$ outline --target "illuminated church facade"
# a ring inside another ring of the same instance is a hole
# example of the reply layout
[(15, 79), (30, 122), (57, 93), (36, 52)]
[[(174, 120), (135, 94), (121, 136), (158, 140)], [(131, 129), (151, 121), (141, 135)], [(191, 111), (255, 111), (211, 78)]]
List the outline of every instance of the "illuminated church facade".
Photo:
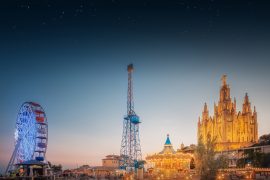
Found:
[(220, 95), (218, 104), (214, 103), (214, 112), (213, 117), (209, 115), (207, 104), (205, 102), (202, 114), (198, 121), (198, 130), (197, 134), (198, 142), (201, 137), (202, 142), (205, 143), (207, 142), (207, 137), (210, 137), (211, 139), (215, 139), (216, 145), (216, 151), (223, 151), (237, 149), (244, 147), (250, 146), (258, 141), (258, 131), (257, 114), (255, 106), (252, 112), (251, 104), (248, 96), (246, 92), (244, 99), (242, 107), (242, 111), (237, 112), (236, 105), (236, 100), (232, 101), (230, 94), (230, 88), (226, 81), (226, 75), (223, 75), (222, 80), (222, 85), (220, 89)]

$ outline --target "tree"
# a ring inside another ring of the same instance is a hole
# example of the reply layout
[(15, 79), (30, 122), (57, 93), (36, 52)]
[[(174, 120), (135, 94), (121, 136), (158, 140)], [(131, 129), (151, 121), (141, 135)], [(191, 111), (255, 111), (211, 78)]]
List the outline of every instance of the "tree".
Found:
[(260, 136), (259, 140), (259, 144), (262, 145), (270, 145), (270, 134), (265, 134), (261, 136)]
[(228, 160), (227, 156), (223, 155), (221, 155), (217, 157), (216, 162), (217, 169), (223, 169), (228, 168), (229, 164), (229, 160)]
[(223, 168), (227, 168), (228, 166), (228, 160), (225, 155), (216, 156), (215, 147), (215, 138), (212, 139), (210, 135), (209, 136), (208, 134), (206, 143), (204, 144), (201, 137), (199, 138), (198, 145), (195, 151), (196, 163), (196, 168), (201, 177), (201, 179), (215, 179), (216, 174), (218, 169)]
[(261, 167), (269, 168), (270, 166), (270, 153), (265, 153), (267, 154), (263, 154), (263, 157), (262, 160), (263, 158), (262, 162)]
[(214, 165), (214, 155), (215, 157), (214, 148), (214, 143), (210, 137), (211, 136), (207, 136), (207, 140), (206, 144), (203, 143), (201, 137), (199, 138), (198, 145), (195, 152), (197, 170), (201, 177), (201, 179), (215, 179), (211, 176), (215, 175), (214, 170), (215, 172)]
[(60, 164), (58, 165), (51, 165), (51, 167), (53, 174), (61, 174), (62, 172), (62, 165)]

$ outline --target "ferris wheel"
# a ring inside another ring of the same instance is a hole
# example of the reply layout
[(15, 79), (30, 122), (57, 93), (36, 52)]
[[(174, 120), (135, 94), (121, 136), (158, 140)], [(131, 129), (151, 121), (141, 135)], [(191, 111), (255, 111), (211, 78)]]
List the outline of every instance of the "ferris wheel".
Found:
[(19, 111), (16, 122), (15, 135), (15, 148), (6, 170), (6, 173), (14, 169), (15, 165), (27, 161), (33, 160), (45, 162), (46, 161), (45, 156), (47, 148), (48, 138), (48, 124), (47, 120), (46, 115), (43, 109), (39, 104), (32, 102), (26, 102), (22, 104), (22, 105)]

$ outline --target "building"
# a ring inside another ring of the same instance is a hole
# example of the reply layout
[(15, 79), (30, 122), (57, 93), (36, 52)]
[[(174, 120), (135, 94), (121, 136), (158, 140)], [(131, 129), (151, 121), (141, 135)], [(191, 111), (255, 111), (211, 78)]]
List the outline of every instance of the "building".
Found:
[(232, 101), (230, 94), (230, 88), (226, 81), (226, 75), (223, 75), (222, 80), (222, 85), (220, 89), (220, 95), (218, 105), (214, 104), (214, 112), (213, 117), (209, 115), (207, 104), (205, 102), (204, 106), (201, 119), (199, 116), (198, 125), (198, 130), (197, 134), (198, 140), (201, 138), (202, 142), (206, 143), (208, 137), (215, 139), (216, 145), (216, 150), (219, 151), (230, 150), (237, 149), (250, 146), (258, 141), (258, 134), (257, 113), (254, 105), (254, 109), (252, 112), (251, 105), (248, 95), (246, 93), (242, 107), (242, 111), (237, 112), (236, 105), (236, 100)]
[(120, 156), (116, 155), (107, 155), (106, 158), (102, 159), (102, 166), (104, 167), (108, 167), (119, 168), (120, 164)]
[(63, 176), (68, 177), (77, 177), (75, 178), (86, 176), (93, 176), (93, 168), (88, 165), (83, 165), (79, 167), (74, 169), (67, 169), (63, 171)]
[(103, 159), (102, 160), (102, 166), (96, 166), (92, 168), (93, 172), (93, 176), (97, 178), (118, 178), (123, 177), (125, 173), (123, 170), (119, 169), (120, 167), (120, 156), (118, 155), (108, 155)]
[(176, 151), (174, 150), (170, 140), (169, 135), (167, 135), (167, 138), (162, 151), (158, 153), (151, 155), (147, 155), (146, 159), (148, 166), (152, 168), (154, 174), (160, 174), (165, 176), (166, 177), (173, 177), (177, 175), (179, 173), (190, 169), (190, 164), (193, 158), (193, 154), (189, 153), (185, 153), (180, 149)]
[(231, 150), (219, 152), (217, 155), (225, 155), (228, 159), (228, 164), (229, 168), (233, 168), (237, 166), (237, 161), (240, 159), (245, 157), (245, 151), (251, 151), (263, 153), (265, 154), (270, 153), (270, 145), (260, 145), (255, 144), (255, 145), (248, 147), (246, 147), (238, 149)]
[(176, 151), (180, 152), (178, 151), (185, 153), (189, 153), (194, 154), (196, 147), (196, 145), (194, 144), (189, 145), (191, 146), (186, 146), (182, 143), (180, 147), (181, 148)]
[[(108, 155), (105, 159), (105, 163), (106, 165), (99, 166), (95, 166), (91, 167), (88, 165), (83, 165), (77, 168), (73, 169), (68, 169), (63, 172), (63, 176), (66, 177), (72, 177), (76, 179), (84, 179), (88, 176), (91, 178), (103, 179), (106, 178), (119, 178), (123, 176), (125, 172), (119, 169), (119, 166), (115, 167), (115, 163), (112, 163), (112, 159), (115, 158), (119, 157), (120, 156), (112, 155)], [(102, 159), (102, 163), (104, 163), (103, 161)]]

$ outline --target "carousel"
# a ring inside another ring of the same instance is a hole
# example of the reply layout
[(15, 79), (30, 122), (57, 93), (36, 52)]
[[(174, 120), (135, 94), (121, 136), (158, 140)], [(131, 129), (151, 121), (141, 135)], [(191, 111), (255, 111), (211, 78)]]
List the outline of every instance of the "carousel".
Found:
[(180, 173), (184, 173), (190, 170), (190, 166), (192, 161), (193, 161), (193, 154), (191, 153), (187, 153), (179, 151), (174, 150), (170, 140), (169, 135), (167, 135), (167, 138), (162, 151), (158, 153), (156, 153), (152, 155), (148, 155), (146, 158), (147, 163), (150, 171), (150, 173), (166, 178), (175, 177), (179, 175)]

